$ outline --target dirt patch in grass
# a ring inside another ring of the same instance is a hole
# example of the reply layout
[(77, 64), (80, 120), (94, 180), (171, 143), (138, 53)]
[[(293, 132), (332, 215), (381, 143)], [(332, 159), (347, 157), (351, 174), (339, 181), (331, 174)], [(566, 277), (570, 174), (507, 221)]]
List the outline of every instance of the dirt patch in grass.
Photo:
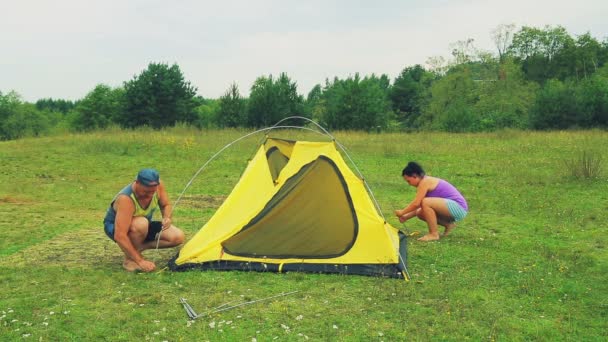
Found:
[(227, 196), (221, 196), (199, 195), (192, 195), (188, 196), (183, 196), (177, 206), (189, 208), (203, 209), (210, 208), (214, 209), (218, 208), (225, 200)]
[[(71, 268), (97, 268), (122, 270), (122, 263), (124, 255), (116, 243), (107, 238), (102, 229), (95, 227), (67, 233), (54, 237), (54, 238), (27, 248), (0, 260), (0, 265), (26, 267), (38, 267), (55, 266)], [(156, 263), (158, 269), (164, 268), (168, 260), (176, 254), (179, 247), (175, 248), (144, 251), (144, 257)]]
[(4, 196), (6, 197), (0, 197), (0, 203), (13, 204), (19, 205), (23, 204), (27, 204), (32, 203), (31, 201), (24, 199), (8, 196)]

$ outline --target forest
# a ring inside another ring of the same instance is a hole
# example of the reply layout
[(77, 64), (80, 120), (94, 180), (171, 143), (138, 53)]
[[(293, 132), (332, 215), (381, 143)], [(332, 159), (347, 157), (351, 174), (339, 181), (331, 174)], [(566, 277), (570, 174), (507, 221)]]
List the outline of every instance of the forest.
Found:
[(179, 65), (156, 62), (149, 63), (146, 69), (116, 88), (99, 83), (81, 99), (74, 101), (62, 99), (44, 98), (32, 103), (23, 100), (20, 94), (11, 90), (0, 90), (0, 140), (18, 139), (23, 137), (89, 131), (116, 126), (128, 129), (143, 127), (158, 129), (182, 124), (203, 129), (233, 127), (257, 128), (272, 125), (284, 117), (299, 116), (310, 118), (333, 130), (350, 130), (404, 132), (422, 131), (479, 132), (504, 129), (545, 130), (608, 128), (608, 38), (598, 39), (589, 33), (573, 36), (562, 26), (520, 27), (511, 24), (497, 26), (491, 33), (496, 51), (486, 51), (476, 48), (472, 38), (450, 44), (451, 57), (429, 57), (424, 65), (405, 66), (399, 75), (362, 75), (355, 73), (345, 78), (326, 79), (302, 95), (295, 80), (285, 73), (259, 76), (250, 87), (248, 98), (242, 95), (238, 85), (233, 82), (219, 99), (206, 98), (197, 93), (197, 88), (185, 79)]

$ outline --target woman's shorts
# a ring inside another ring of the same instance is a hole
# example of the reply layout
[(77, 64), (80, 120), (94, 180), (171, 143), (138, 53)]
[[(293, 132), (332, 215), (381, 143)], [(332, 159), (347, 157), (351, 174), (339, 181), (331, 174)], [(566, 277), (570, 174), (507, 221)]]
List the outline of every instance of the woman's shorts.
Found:
[[(162, 230), (162, 222), (158, 221), (149, 222), (147, 235), (144, 241), (154, 241), (156, 238), (156, 234)], [(114, 241), (114, 222), (104, 222), (104, 230), (107, 236)]]
[(465, 218), (468, 212), (463, 208), (456, 202), (450, 199), (445, 199), (448, 209), (452, 217), (454, 218), (454, 222), (457, 222)]

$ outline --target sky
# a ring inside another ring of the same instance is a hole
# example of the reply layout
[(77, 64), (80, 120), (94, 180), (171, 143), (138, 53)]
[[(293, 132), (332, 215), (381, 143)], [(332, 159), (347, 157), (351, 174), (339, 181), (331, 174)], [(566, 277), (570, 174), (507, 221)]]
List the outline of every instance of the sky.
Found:
[(491, 32), (500, 25), (516, 24), (516, 31), (523, 26), (541, 27), (562, 25), (572, 37), (588, 32), (600, 42), (608, 38), (608, 0), (563, 1), (559, 0), (400, 0), (347, 1), (317, 0), (224, 0), (220, 1), (194, 0), (0, 0), (0, 92), (16, 91), (24, 101), (34, 102), (42, 98), (77, 100), (83, 98), (99, 83), (118, 88), (145, 70), (149, 63), (177, 64), (187, 80), (206, 98), (220, 98), (234, 82), (243, 96), (247, 96), (255, 78), (286, 73), (298, 86), (298, 92), (305, 96), (315, 86), (335, 77), (343, 79), (358, 73), (362, 76), (387, 74), (392, 81), (404, 68), (419, 64), (424, 66), (429, 57), (451, 58), (451, 44), (473, 38), (476, 49), (497, 53)]

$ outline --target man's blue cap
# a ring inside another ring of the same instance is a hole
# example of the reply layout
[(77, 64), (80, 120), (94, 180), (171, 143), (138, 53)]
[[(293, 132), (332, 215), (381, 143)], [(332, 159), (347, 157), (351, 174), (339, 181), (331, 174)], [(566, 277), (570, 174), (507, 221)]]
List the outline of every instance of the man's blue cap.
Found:
[(159, 174), (157, 170), (148, 168), (140, 170), (137, 176), (137, 181), (138, 181), (145, 186), (155, 186), (159, 184)]

